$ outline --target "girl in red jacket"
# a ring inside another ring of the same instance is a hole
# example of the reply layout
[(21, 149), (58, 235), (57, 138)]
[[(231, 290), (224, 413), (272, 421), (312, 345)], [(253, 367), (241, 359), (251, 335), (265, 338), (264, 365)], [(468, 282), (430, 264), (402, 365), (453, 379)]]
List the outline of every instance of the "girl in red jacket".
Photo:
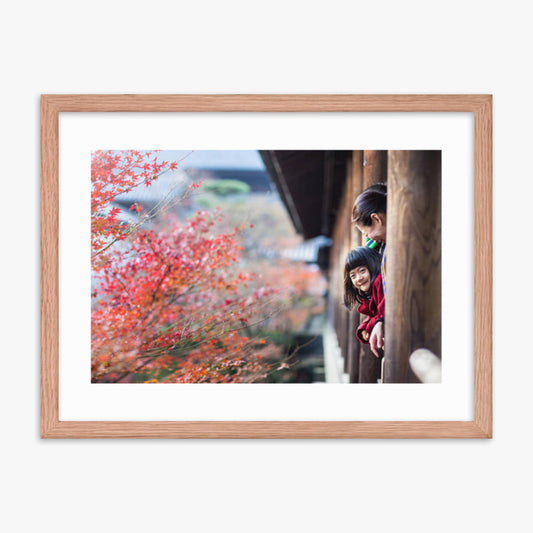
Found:
[(369, 317), (361, 323), (356, 332), (357, 336), (361, 342), (368, 343), (370, 335), (377, 322), (384, 320), (385, 306), (385, 300), (381, 275), (381, 255), (371, 248), (359, 247), (349, 252), (345, 262), (344, 277), (344, 304), (350, 311), (358, 304), (357, 311)]

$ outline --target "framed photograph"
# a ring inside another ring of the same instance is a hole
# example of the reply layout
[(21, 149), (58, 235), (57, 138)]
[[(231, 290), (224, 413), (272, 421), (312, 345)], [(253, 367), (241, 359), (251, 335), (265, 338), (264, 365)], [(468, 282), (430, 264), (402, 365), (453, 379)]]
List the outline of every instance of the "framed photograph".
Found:
[(488, 95), (42, 95), (41, 100), (41, 438), (492, 438), (492, 97)]

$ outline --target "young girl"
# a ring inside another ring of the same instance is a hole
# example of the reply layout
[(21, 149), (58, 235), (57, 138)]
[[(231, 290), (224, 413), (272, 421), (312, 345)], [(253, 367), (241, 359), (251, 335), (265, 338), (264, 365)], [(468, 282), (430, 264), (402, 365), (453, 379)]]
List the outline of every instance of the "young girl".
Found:
[(350, 310), (358, 304), (357, 311), (369, 317), (360, 325), (355, 333), (361, 342), (368, 343), (371, 334), (376, 324), (384, 320), (385, 303), (380, 268), (381, 258), (378, 252), (367, 247), (359, 247), (349, 252), (345, 262), (344, 275), (344, 304)]
[[(375, 241), (383, 244), (382, 252), (383, 256), (381, 263), (381, 277), (383, 292), (384, 296), (386, 293), (386, 221), (387, 197), (387, 189), (386, 184), (379, 183), (370, 187), (357, 197), (352, 210), (352, 221), (359, 230), (367, 237)], [(383, 348), (384, 342), (384, 327), (383, 320), (379, 320), (376, 324), (370, 335), (369, 343), (373, 353), (378, 357), (378, 349)]]

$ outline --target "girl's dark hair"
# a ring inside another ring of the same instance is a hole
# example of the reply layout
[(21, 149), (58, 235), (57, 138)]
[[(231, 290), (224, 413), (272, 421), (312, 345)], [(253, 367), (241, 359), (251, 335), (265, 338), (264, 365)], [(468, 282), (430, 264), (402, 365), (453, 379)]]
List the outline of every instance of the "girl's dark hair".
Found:
[(374, 213), (382, 213), (386, 214), (387, 202), (387, 186), (383, 183), (377, 183), (368, 188), (356, 198), (352, 211), (352, 223), (364, 226), (371, 226), (372, 222), (371, 215)]
[(345, 263), (344, 272), (344, 303), (347, 309), (352, 310), (365, 296), (366, 294), (355, 288), (350, 277), (350, 272), (356, 268), (363, 266), (369, 270), (371, 281), (371, 288), (375, 279), (381, 271), (381, 257), (379, 253), (372, 249), (367, 247), (358, 247), (348, 253)]

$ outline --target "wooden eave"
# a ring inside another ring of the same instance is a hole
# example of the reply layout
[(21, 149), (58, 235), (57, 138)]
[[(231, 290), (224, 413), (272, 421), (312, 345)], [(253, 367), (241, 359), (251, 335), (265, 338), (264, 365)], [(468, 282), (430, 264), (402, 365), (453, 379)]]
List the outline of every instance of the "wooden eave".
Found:
[(346, 175), (346, 164), (350, 151), (296, 150), (266, 150), (260, 152), (268, 172), (278, 191), (287, 209), (296, 231), (302, 235), (305, 240), (322, 235), (330, 238), (342, 193), (342, 188)]

